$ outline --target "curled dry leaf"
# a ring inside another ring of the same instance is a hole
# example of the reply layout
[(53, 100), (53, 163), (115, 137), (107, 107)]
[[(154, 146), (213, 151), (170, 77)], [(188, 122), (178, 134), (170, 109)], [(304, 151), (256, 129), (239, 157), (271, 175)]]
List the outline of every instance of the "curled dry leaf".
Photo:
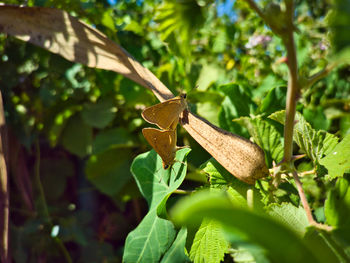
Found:
[[(126, 51), (97, 30), (61, 10), (49, 8), (4, 6), (0, 6), (0, 32), (6, 33), (39, 46), (62, 56), (68, 60), (86, 65), (91, 67), (115, 71), (151, 90), (161, 102), (174, 96), (156, 76), (138, 62)], [(250, 184), (254, 183), (256, 179), (264, 177), (269, 173), (265, 163), (263, 151), (256, 145), (245, 139), (216, 127), (205, 120), (185, 111), (183, 126), (195, 140), (215, 158), (219, 163), (240, 180)]]

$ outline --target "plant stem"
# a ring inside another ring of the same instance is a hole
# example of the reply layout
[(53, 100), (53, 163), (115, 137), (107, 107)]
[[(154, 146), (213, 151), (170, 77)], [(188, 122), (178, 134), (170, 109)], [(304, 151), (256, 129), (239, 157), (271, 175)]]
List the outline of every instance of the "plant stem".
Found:
[[(40, 173), (40, 147), (38, 141), (37, 141), (35, 146), (36, 150), (35, 174), (35, 179), (39, 192), (43, 215), (46, 219), (48, 224), (52, 230), (53, 225), (49, 212), (45, 196), (44, 189), (41, 182)], [(64, 257), (66, 261), (66, 262), (71, 263), (73, 262), (70, 255), (68, 251), (61, 240), (61, 239), (56, 236), (56, 237), (53, 238), (60, 250)]]
[[(284, 21), (282, 21), (286, 30), (282, 32), (275, 30), (273, 24), (270, 24), (272, 31), (281, 37), (287, 52), (287, 63), (289, 76), (288, 77), (288, 86), (286, 104), (286, 110), (284, 132), (284, 155), (283, 164), (286, 166), (287, 170), (292, 172), (298, 191), (300, 198), (310, 224), (320, 229), (330, 231), (331, 227), (317, 223), (313, 218), (311, 210), (307, 200), (297, 173), (293, 164), (293, 134), (297, 100), (300, 90), (300, 84), (298, 72), (298, 67), (296, 49), (294, 38), (294, 33), (295, 29), (293, 21), (294, 11), (294, 0), (285, 0), (285, 5), (286, 9), (284, 13)], [(264, 14), (253, 0), (246, 0), (252, 9), (256, 11), (259, 16), (268, 24), (269, 24)], [(327, 69), (325, 72), (314, 76), (311, 80), (314, 83), (324, 75), (322, 74), (328, 74)]]
[(247, 189), (247, 205), (249, 209), (253, 210), (254, 206), (254, 193), (252, 187), (249, 187), (248, 191)]
[(293, 172), (293, 177), (296, 184), (299, 195), (303, 206), (307, 216), (309, 223), (314, 222), (314, 221), (311, 210), (306, 199), (305, 193), (302, 187), (301, 181), (300, 181), (297, 173), (294, 169)]
[(185, 195), (193, 193), (194, 191), (183, 190), (181, 189), (177, 189), (172, 193), (177, 194)]
[(296, 50), (294, 38), (294, 33), (293, 18), (292, 14), (294, 13), (294, 9), (293, 2), (289, 0), (286, 0), (286, 2), (287, 26), (288, 29), (285, 35), (282, 36), (282, 39), (287, 51), (287, 64), (289, 73), (288, 82), (288, 86), (286, 104), (286, 117), (284, 131), (284, 162), (289, 165), (291, 161), (292, 156), (293, 144), (293, 132), (295, 116), (296, 111), (297, 95), (299, 92), (300, 86), (299, 88), (298, 70)]
[(313, 218), (312, 213), (306, 198), (304, 190), (303, 190), (301, 181), (299, 179), (297, 171), (294, 169), (292, 173), (293, 175), (294, 180), (296, 184), (299, 195), (307, 217), (310, 224), (311, 225), (319, 229), (327, 231), (331, 231), (332, 229), (332, 227), (322, 224), (317, 223)]

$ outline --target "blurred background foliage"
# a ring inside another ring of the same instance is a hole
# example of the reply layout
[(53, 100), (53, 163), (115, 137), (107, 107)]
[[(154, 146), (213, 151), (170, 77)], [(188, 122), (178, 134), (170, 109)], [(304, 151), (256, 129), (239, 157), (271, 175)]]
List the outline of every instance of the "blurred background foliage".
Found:
[[(158, 102), (152, 93), (123, 77), (112, 72), (88, 68), (71, 62), (32, 45), (0, 34), (0, 85), (3, 96), (7, 124), (9, 129), (11, 192), (11, 248), (15, 262), (55, 262), (61, 255), (51, 236), (56, 236), (53, 226), (59, 226), (59, 235), (75, 262), (120, 262), (127, 233), (137, 226), (148, 208), (141, 196), (130, 173), (130, 166), (134, 157), (150, 148), (141, 134), (141, 129), (149, 125), (140, 118), (142, 109)], [(18, 1), (12, 0), (5, 4), (53, 7), (62, 9), (100, 30), (123, 47), (152, 72), (175, 94), (181, 91), (187, 91), (191, 110), (222, 128), (249, 138), (249, 132), (232, 119), (261, 114), (266, 116), (285, 107), (287, 68), (285, 64), (285, 51), (281, 42), (244, 1), (200, 0), (165, 1), (135, 0), (122, 1), (114, 0), (38, 0)], [(296, 37), (300, 74), (307, 77), (323, 69), (331, 57), (348, 46), (348, 16), (344, 15), (342, 20), (334, 19), (334, 12), (349, 14), (349, 2), (343, 1), (296, 0), (296, 25), (299, 30)], [(298, 109), (313, 128), (329, 131), (342, 138), (350, 132), (350, 68), (342, 65), (310, 88), (301, 92)], [(211, 157), (181, 128), (178, 137), (179, 145), (190, 145), (192, 149), (188, 159), (190, 179), (195, 177), (197, 167)], [(310, 182), (309, 195), (322, 196), (314, 183)], [(195, 181), (187, 180), (183, 188), (200, 184)], [(262, 0), (258, 3), (263, 6), (270, 1)], [(338, 3), (338, 11), (332, 6)]]

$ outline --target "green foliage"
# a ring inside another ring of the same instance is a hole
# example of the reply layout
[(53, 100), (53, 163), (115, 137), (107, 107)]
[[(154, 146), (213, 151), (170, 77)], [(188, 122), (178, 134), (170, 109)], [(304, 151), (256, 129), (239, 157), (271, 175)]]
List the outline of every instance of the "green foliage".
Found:
[(348, 176), (345, 178), (338, 178), (335, 188), (330, 191), (325, 204), (325, 215), (328, 223), (334, 226), (339, 227), (349, 227), (349, 213), (350, 201), (349, 180)]
[(115, 113), (116, 109), (113, 106), (113, 102), (112, 98), (105, 98), (101, 100), (94, 104), (93, 103), (85, 104), (83, 109), (81, 113), (82, 113), (82, 117), (87, 124), (93, 127), (100, 128), (100, 129), (104, 128), (109, 124), (110, 124), (114, 117), (115, 117)]
[(328, 173), (331, 179), (332, 179), (343, 176), (344, 172), (350, 169), (350, 162), (349, 158), (350, 154), (350, 135), (347, 135), (342, 141), (335, 146), (333, 150), (320, 160), (320, 164), (324, 165), (328, 170)]
[(296, 207), (289, 203), (284, 203), (280, 205), (271, 205), (268, 209), (268, 214), (274, 218), (287, 226), (291, 229), (292, 229), (301, 237), (305, 236), (306, 230), (306, 229), (309, 225), (305, 211), (302, 207)]
[[(221, 195), (211, 195), (207, 192), (203, 192), (181, 201), (173, 209), (171, 214), (174, 221), (178, 224), (185, 224), (190, 226), (194, 226), (200, 223), (204, 217), (209, 217), (219, 222), (225, 229), (225, 231), (236, 233), (243, 232), (245, 238), (258, 244), (269, 251), (269, 258), (274, 262), (327, 262), (321, 257), (322, 252), (312, 249), (312, 244), (306, 244), (291, 230), (266, 216), (255, 213), (248, 210), (236, 207), (226, 198)], [(288, 246), (288, 250), (284, 249)]]
[[(306, 122), (304, 117), (298, 111), (295, 118), (296, 122), (294, 129), (294, 133), (293, 138), (300, 148), (302, 152), (306, 154), (315, 164), (319, 163), (320, 159), (325, 155), (329, 154), (334, 148), (338, 142), (338, 138), (335, 136), (322, 130), (318, 131), (314, 130), (309, 123)], [(285, 116), (285, 112), (284, 110), (272, 114), (268, 117), (284, 125)]]
[(185, 254), (185, 246), (187, 234), (187, 230), (184, 226), (178, 233), (176, 238), (169, 250), (166, 253), (163, 257), (161, 262), (164, 263), (189, 262), (189, 258), (188, 257), (186, 252)]
[(250, 95), (242, 88), (237, 85), (228, 84), (220, 87), (220, 90), (225, 94), (225, 98), (222, 103), (221, 110), (219, 114), (219, 122), (221, 127), (236, 134), (243, 135), (243, 137), (246, 133), (241, 126), (231, 121), (234, 119), (243, 116), (248, 116), (256, 110), (256, 106), (251, 99)]
[(224, 233), (220, 224), (216, 221), (204, 218), (194, 238), (191, 249), (190, 254), (190, 258), (194, 263), (201, 262), (207, 262), (209, 263), (220, 262), (224, 259), (224, 254), (228, 252), (228, 243), (224, 237)]
[[(186, 174), (186, 167), (182, 164), (178, 162), (173, 165), (170, 169), (166, 170), (162, 169), (162, 162), (160, 157), (153, 151), (139, 155), (134, 161), (131, 167), (131, 170), (141, 193), (147, 201), (149, 206), (149, 211), (137, 228), (130, 232), (126, 240), (123, 258), (123, 262), (158, 262), (162, 255), (168, 251), (173, 243), (176, 235), (176, 231), (172, 223), (162, 217), (166, 216), (165, 211), (166, 202), (172, 192), (180, 186)], [(188, 153), (188, 148), (177, 152), (176, 161), (183, 161)], [(157, 239), (157, 243), (153, 242)]]
[(333, 9), (328, 18), (329, 25), (332, 30), (332, 42), (334, 51), (338, 52), (345, 49), (349, 47), (350, 42), (350, 38), (347, 33), (350, 29), (350, 20), (349, 16), (350, 10), (350, 1), (334, 0), (333, 3)]
[[(140, 131), (146, 126), (140, 115), (142, 109), (158, 102), (152, 93), (132, 81), (114, 73), (85, 67), (4, 34), (0, 34), (0, 82), (9, 137), (10, 214), (11, 248), (14, 262), (62, 261), (62, 251), (56, 241), (60, 239), (74, 262), (218, 262), (222, 260), (240, 262), (350, 262), (349, 194), (350, 94), (349, 69), (349, 54), (350, 2), (341, 0), (325, 1), (295, 1), (296, 49), (301, 83), (294, 133), (294, 154), (305, 153), (307, 157), (294, 163), (301, 178), (307, 199), (317, 222), (334, 226), (333, 232), (325, 232), (309, 226), (295, 185), (289, 175), (269, 176), (250, 186), (232, 176), (182, 129), (178, 129), (178, 145), (190, 145), (192, 150), (186, 166), (182, 164), (188, 153), (187, 149), (179, 151), (173, 168), (164, 171), (159, 157), (154, 151), (146, 152), (148, 147)], [(68, 1), (47, 0), (33, 1), (10, 0), (6, 3), (60, 8), (98, 29), (113, 41), (119, 44), (161, 80), (175, 95), (179, 90), (188, 92), (190, 110), (221, 128), (249, 138), (263, 149), (268, 167), (283, 160), (283, 128), (287, 99), (288, 73), (284, 43), (244, 1), (185, 0), (181, 1), (118, 1), (114, 4), (100, 0)], [(284, 14), (270, 1), (255, 1), (269, 17), (269, 25), (283, 31)], [(309, 88), (303, 86), (309, 78), (333, 63), (340, 65)], [(222, 195), (196, 194), (178, 202), (182, 195), (171, 194), (179, 188), (178, 194), (191, 193), (205, 187)], [(50, 236), (54, 225), (60, 227), (56, 240)], [(177, 225), (169, 220), (168, 211), (172, 211), (172, 217)], [(283, 1), (277, 2), (284, 11)]]
[(251, 137), (253, 137), (255, 143), (256, 143), (264, 150), (266, 159), (270, 167), (273, 159), (277, 164), (282, 160), (283, 156), (283, 147), (282, 138), (280, 134), (274, 126), (268, 120), (264, 120), (260, 117), (253, 118), (247, 117), (242, 117), (234, 121), (238, 123), (245, 127), (248, 131)]
[(62, 135), (62, 143), (65, 148), (71, 152), (79, 156), (79, 157), (83, 157), (90, 153), (91, 153), (92, 133), (92, 128), (86, 124), (83, 120), (80, 115), (78, 115), (71, 118), (67, 123)]

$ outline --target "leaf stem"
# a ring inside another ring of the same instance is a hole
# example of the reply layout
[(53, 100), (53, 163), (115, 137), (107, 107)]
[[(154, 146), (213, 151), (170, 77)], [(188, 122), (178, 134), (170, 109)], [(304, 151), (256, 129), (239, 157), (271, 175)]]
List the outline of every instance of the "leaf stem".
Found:
[(293, 174), (293, 178), (296, 184), (299, 195), (307, 217), (310, 224), (318, 229), (327, 231), (331, 231), (332, 229), (332, 227), (327, 225), (321, 224), (316, 222), (313, 217), (312, 214), (311, 210), (306, 198), (304, 190), (303, 190), (301, 181), (299, 179), (297, 171), (294, 169), (292, 173)]
[(247, 189), (247, 205), (249, 209), (253, 210), (254, 206), (254, 193), (252, 187), (249, 187), (248, 191)]
[(183, 189), (177, 189), (172, 193), (177, 194), (181, 194), (184, 195), (191, 194), (195, 191), (181, 190)]
[[(290, 164), (292, 156), (293, 144), (293, 132), (297, 100), (297, 95), (300, 89), (299, 84), (297, 59), (295, 43), (294, 38), (293, 21), (287, 19), (288, 23), (288, 30), (285, 35), (282, 36), (282, 39), (287, 51), (287, 63), (289, 74), (288, 81), (288, 85), (286, 105), (286, 117), (284, 131), (284, 163)], [(293, 13), (294, 7), (291, 1), (286, 1), (286, 14)], [(292, 19), (292, 17), (289, 18)]]
[(328, 65), (322, 70), (309, 77), (304, 85), (303, 89), (306, 89), (310, 87), (316, 83), (319, 80), (327, 76), (337, 65), (336, 63), (332, 63)]

